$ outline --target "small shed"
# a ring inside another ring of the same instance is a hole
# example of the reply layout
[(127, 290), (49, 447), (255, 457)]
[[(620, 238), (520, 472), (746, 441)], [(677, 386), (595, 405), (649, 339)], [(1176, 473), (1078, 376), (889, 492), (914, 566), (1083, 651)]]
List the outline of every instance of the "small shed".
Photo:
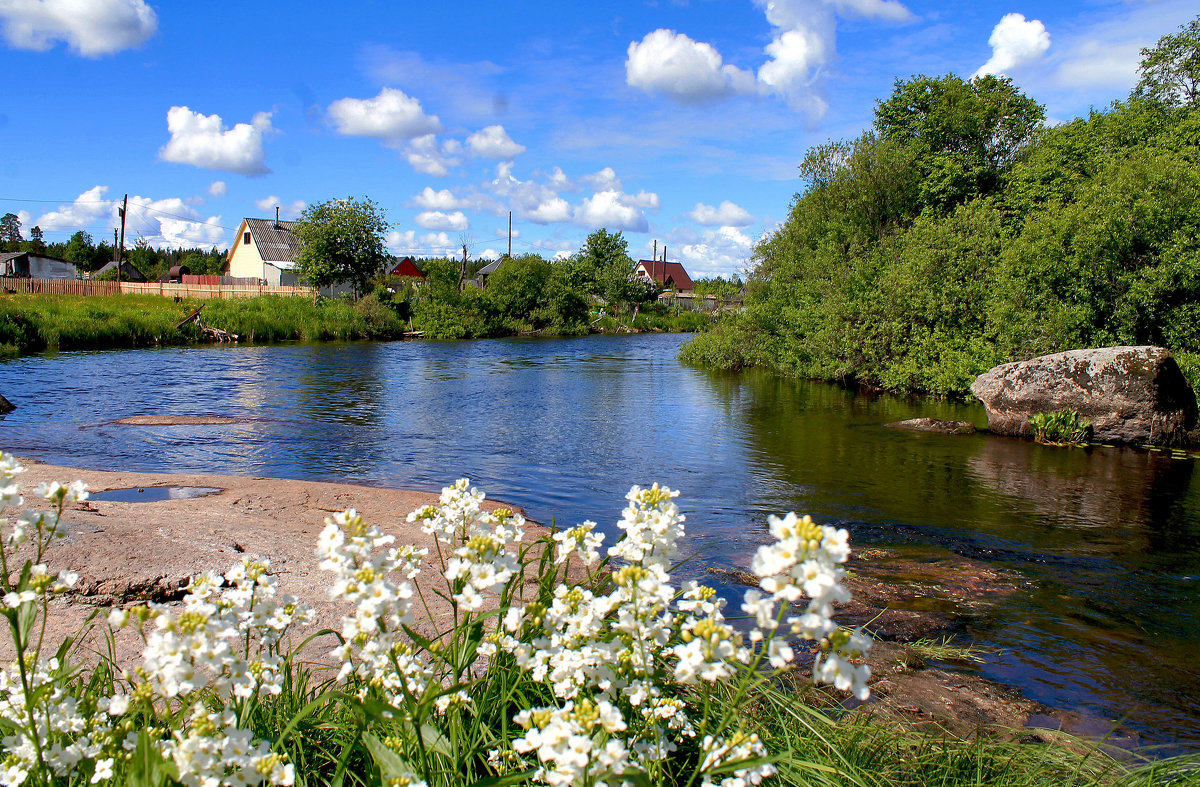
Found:
[(0, 254), (0, 276), (37, 278), (42, 279), (77, 279), (77, 269), (74, 263), (34, 252), (10, 252)]
[[(127, 260), (121, 262), (120, 271), (120, 277), (121, 281), (137, 282), (147, 282), (147, 277)], [(101, 275), (115, 270), (116, 265), (116, 261), (111, 261), (98, 270), (93, 274), (93, 278), (99, 278)]]
[(389, 271), (388, 276), (413, 278), (418, 279), (423, 281), (426, 277), (417, 267), (412, 257), (405, 257)]
[(481, 288), (485, 287), (487, 279), (498, 270), (499, 270), (506, 258), (502, 257), (486, 265), (478, 271), (476, 278), (473, 281), (475, 285)]

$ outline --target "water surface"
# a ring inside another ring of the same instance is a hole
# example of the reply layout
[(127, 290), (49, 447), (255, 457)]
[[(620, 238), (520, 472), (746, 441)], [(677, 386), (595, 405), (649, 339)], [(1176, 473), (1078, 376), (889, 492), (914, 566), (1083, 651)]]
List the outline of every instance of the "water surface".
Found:
[[(927, 435), (887, 429), (883, 423), (919, 416), (986, 422), (979, 405), (890, 397), (862, 397), (833, 386), (752, 373), (733, 375), (687, 369), (674, 360), (682, 336), (641, 335), (555, 340), (365, 343), (73, 353), (0, 361), (0, 391), (19, 407), (0, 421), (0, 446), (17, 454), (75, 466), (150, 471), (205, 472), (351, 482), (435, 490), (463, 475), (494, 496), (524, 506), (534, 519), (570, 525), (588, 517), (612, 527), (630, 485), (658, 481), (682, 490), (691, 546), (708, 548), (696, 565), (745, 566), (755, 546), (767, 540), (765, 515), (793, 510), (850, 528), (855, 546), (892, 546), (930, 559), (956, 552), (1019, 573), (1023, 590), (970, 624), (964, 635), (996, 651), (980, 670), (1049, 705), (1123, 719), (1149, 739), (1200, 750), (1200, 494), (1193, 462), (1128, 449), (1064, 450), (999, 437)], [(222, 415), (246, 419), (242, 423), (198, 426), (125, 426), (113, 422), (130, 415)]]

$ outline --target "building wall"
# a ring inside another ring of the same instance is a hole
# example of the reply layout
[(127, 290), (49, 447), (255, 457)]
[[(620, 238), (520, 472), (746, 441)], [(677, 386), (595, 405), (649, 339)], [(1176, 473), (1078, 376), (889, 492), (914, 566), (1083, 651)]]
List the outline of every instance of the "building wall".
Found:
[[(272, 285), (279, 286), (279, 269), (268, 264), (264, 266), (264, 262), (252, 238), (251, 244), (244, 244), (243, 240), (247, 231), (247, 224), (243, 221), (235, 238), (235, 242), (228, 255), (229, 275), (233, 277), (251, 278), (260, 280), (265, 279)], [(275, 272), (275, 278), (272, 282), (269, 272), (273, 268)]]
[(57, 259), (30, 254), (29, 259), (30, 274), (32, 278), (53, 279), (75, 279), (77, 275), (77, 270), (74, 264)]

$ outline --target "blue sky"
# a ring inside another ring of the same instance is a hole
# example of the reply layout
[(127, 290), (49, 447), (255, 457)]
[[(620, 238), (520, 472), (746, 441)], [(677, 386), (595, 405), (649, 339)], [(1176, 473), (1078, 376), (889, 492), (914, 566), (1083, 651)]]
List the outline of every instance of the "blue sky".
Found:
[(875, 101), (889, 94), (894, 78), (919, 74), (1005, 73), (1061, 122), (1125, 96), (1136, 81), (1138, 51), (1197, 15), (1196, 0), (949, 3), (889, 0), (634, 0), (613, 3), (451, 2), (156, 2), (152, 0), (0, 0), (0, 72), (7, 76), (0, 100), (0, 211), (20, 214), (25, 231), (37, 223), (53, 241), (84, 228), (98, 239), (112, 237), (116, 200), (131, 195), (127, 243), (140, 236), (155, 245), (226, 247), (243, 216), (296, 215), (304, 205), (336, 197), (370, 197), (382, 206), (393, 226), (388, 244), (396, 254), (437, 255), (457, 252), (465, 242), (473, 259), (506, 251), (508, 211), (513, 211), (513, 252), (572, 253), (598, 226), (625, 233), (633, 257), (648, 257), (655, 241), (695, 276), (732, 274), (745, 268), (755, 240), (782, 220), (799, 185), (795, 168), (811, 145), (856, 135), (870, 123)]

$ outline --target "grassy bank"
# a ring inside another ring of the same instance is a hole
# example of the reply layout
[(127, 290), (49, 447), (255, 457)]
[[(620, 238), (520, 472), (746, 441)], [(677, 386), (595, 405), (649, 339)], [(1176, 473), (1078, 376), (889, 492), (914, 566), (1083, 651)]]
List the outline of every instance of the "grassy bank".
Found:
[(165, 297), (136, 295), (102, 296), (10, 295), (0, 299), (0, 354), (12, 356), (52, 350), (113, 349), (192, 344), (204, 340), (194, 322), (177, 329), (176, 324), (201, 305), (203, 323), (237, 334), (243, 341), (268, 342), (299, 340), (308, 341), (399, 338), (406, 325), (394, 311), (368, 296), (356, 303), (322, 298), (315, 306), (310, 298), (266, 296), (244, 299), (175, 302)]

